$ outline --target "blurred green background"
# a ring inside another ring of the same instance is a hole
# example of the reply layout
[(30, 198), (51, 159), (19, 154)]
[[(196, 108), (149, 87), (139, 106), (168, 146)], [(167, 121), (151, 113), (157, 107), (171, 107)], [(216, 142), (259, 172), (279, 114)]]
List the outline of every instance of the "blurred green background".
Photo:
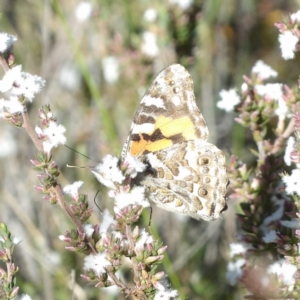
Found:
[[(299, 9), (299, 2), (286, 0), (219, 0), (205, 1), (195, 0), (83, 1), (1, 0), (0, 31), (15, 35), (18, 39), (14, 48), (16, 64), (22, 64), (24, 71), (41, 76), (47, 81), (46, 86), (29, 107), (32, 126), (39, 124), (37, 112), (42, 105), (49, 104), (59, 123), (66, 127), (67, 145), (88, 156), (89, 160), (62, 146), (54, 150), (54, 159), (62, 171), (61, 180), (62, 186), (82, 179), (85, 183), (81, 191), (89, 195), (90, 204), (96, 211), (90, 222), (98, 223), (100, 214), (93, 202), (99, 185), (88, 169), (69, 169), (65, 165), (94, 166), (106, 154), (119, 155), (127, 136), (134, 113), (145, 91), (159, 71), (173, 63), (181, 63), (192, 73), (197, 101), (210, 129), (210, 141), (226, 152), (227, 158), (233, 153), (249, 161), (248, 133), (238, 125), (234, 125), (234, 113), (226, 114), (216, 108), (219, 90), (242, 85), (242, 75), (248, 74), (256, 61), (261, 59), (279, 72), (278, 82), (296, 85), (299, 74), (299, 55), (293, 61), (283, 61), (278, 45), (278, 32), (273, 23), (281, 21), (282, 17)], [(96, 289), (80, 278), (83, 257), (67, 251), (57, 236), (74, 227), (57, 206), (49, 206), (33, 188), (39, 182), (29, 160), (34, 158), (36, 150), (23, 130), (18, 130), (1, 121), (0, 134), (0, 174), (1, 182), (0, 221), (6, 222), (13, 235), (23, 238), (23, 243), (16, 248), (15, 262), (20, 268), (18, 283), (23, 293), (28, 293), (34, 300), (71, 299), (72, 292), (75, 299), (125, 299), (114, 289)], [(225, 278), (229, 243), (234, 241), (236, 233), (235, 207), (237, 203), (229, 201), (229, 209), (221, 219), (210, 223), (197, 221), (161, 210), (154, 207), (152, 222), (168, 250), (169, 259), (162, 268), (168, 275), (173, 288), (178, 289), (185, 299), (242, 299), (247, 292), (242, 288), (229, 286)], [(112, 201), (106, 197), (106, 188), (101, 188), (100, 196), (95, 199), (102, 208), (112, 209)]]

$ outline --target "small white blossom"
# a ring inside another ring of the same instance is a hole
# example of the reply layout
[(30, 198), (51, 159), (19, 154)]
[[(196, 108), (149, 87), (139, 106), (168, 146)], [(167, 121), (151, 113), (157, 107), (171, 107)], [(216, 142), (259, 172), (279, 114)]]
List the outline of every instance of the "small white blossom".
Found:
[(285, 31), (284, 33), (280, 34), (279, 35), (279, 41), (282, 54), (282, 57), (286, 60), (294, 58), (297, 44), (298, 44), (298, 37), (294, 35), (291, 31)]
[(8, 113), (10, 114), (21, 113), (24, 111), (24, 107), (22, 103), (18, 100), (18, 97), (12, 96), (11, 96), (9, 100), (0, 99), (0, 116), (1, 118), (5, 118), (5, 114)]
[[(55, 122), (54, 121), (50, 121), (48, 127), (44, 128), (44, 130), (42, 130), (44, 136), (43, 147), (43, 148), (46, 153), (50, 153), (50, 152), (53, 147), (57, 147), (61, 144), (65, 144), (66, 140), (66, 136), (65, 138), (64, 133), (66, 131), (65, 127), (59, 124), (59, 125)], [(35, 129), (38, 134), (41, 130), (37, 125)]]
[(295, 194), (300, 195), (300, 170), (298, 169), (293, 169), (291, 175), (286, 175), (282, 177), (282, 179), (286, 186), (286, 193), (292, 195), (293, 193), (297, 193)]
[(256, 92), (259, 95), (267, 98), (270, 99), (278, 100), (278, 99), (282, 98), (283, 93), (282, 90), (282, 86), (284, 85), (277, 83), (272, 83), (274, 84), (257, 85), (256, 84), (254, 88)]
[(88, 238), (91, 237), (94, 232), (94, 228), (92, 224), (83, 224), (83, 228), (85, 233)]
[(14, 42), (18, 40), (17, 39), (15, 36), (5, 33), (0, 33), (0, 53), (3, 53), (11, 48)]
[(127, 168), (126, 170), (126, 174), (130, 176), (131, 178), (135, 178), (136, 177), (138, 173), (145, 171), (147, 165), (145, 164), (139, 159), (135, 156), (134, 156), (129, 153), (128, 153), (123, 163)]
[(217, 107), (226, 111), (229, 112), (233, 110), (235, 106), (241, 102), (239, 95), (237, 93), (236, 89), (231, 89), (227, 91), (225, 90), (221, 90), (219, 94), (219, 95), (221, 98), (217, 103)]
[(271, 77), (277, 77), (278, 73), (269, 66), (266, 64), (261, 60), (260, 60), (256, 62), (256, 63), (252, 69), (251, 73), (257, 74), (257, 75), (261, 80), (265, 80), (270, 78)]
[(78, 22), (83, 22), (89, 19), (92, 13), (93, 7), (92, 9), (92, 4), (88, 1), (81, 1), (76, 8), (75, 13), (76, 18)]
[(169, 0), (169, 3), (172, 4), (178, 5), (182, 10), (186, 10), (192, 5), (194, 1), (192, 0)]
[(295, 13), (291, 14), (290, 18), (292, 22), (296, 23), (294, 22), (296, 22), (300, 23), (300, 10), (299, 10)]
[(103, 74), (105, 81), (110, 84), (113, 84), (118, 81), (119, 77), (119, 60), (114, 56), (109, 56), (107, 57), (106, 57), (102, 60)]
[(143, 229), (139, 238), (135, 245), (135, 249), (142, 249), (144, 246), (144, 244), (149, 244), (153, 243), (153, 237)]
[(232, 243), (229, 245), (230, 249), (230, 257), (235, 257), (233, 256), (238, 255), (246, 253), (247, 250), (250, 249), (250, 246), (244, 243)]
[(23, 66), (19, 65), (14, 67), (7, 72), (5, 74), (2, 80), (0, 80), (0, 91), (5, 92), (10, 91), (11, 95), (19, 96), (23, 95), (27, 100), (31, 102), (36, 94), (40, 92), (41, 87), (45, 85), (45, 81), (41, 77), (24, 72), (21, 71), (22, 67)]
[(286, 261), (282, 259), (282, 260), (276, 262), (271, 265), (267, 268), (267, 273), (270, 274), (275, 274), (281, 279), (284, 284), (288, 285), (292, 285), (295, 283), (295, 279), (294, 276), (297, 270), (296, 266), (293, 265)]
[(275, 230), (272, 230), (270, 231), (263, 236), (262, 238), (265, 243), (273, 243), (277, 241), (278, 239), (277, 235)]
[(164, 282), (155, 282), (155, 286), (157, 290), (155, 295), (154, 300), (164, 300), (177, 299), (179, 295), (177, 290), (171, 290), (165, 287), (166, 284), (162, 283)]
[(85, 257), (84, 260), (84, 265), (83, 269), (86, 271), (90, 270), (94, 271), (97, 276), (99, 276), (104, 273), (106, 272), (105, 269), (106, 267), (111, 265), (111, 264), (108, 259), (107, 261), (106, 254), (104, 253), (99, 253), (95, 255), (91, 254)]
[(242, 277), (243, 273), (243, 268), (246, 262), (245, 259), (241, 258), (237, 260), (238, 261), (228, 263), (227, 268), (226, 277), (230, 285), (233, 286), (236, 284), (238, 279)]
[(119, 161), (117, 157), (109, 155), (107, 155), (107, 156), (103, 158), (102, 162), (98, 164), (95, 168), (95, 171), (92, 171), (92, 172), (100, 183), (101, 183), (107, 187), (112, 189), (116, 189), (116, 185), (114, 184), (115, 182), (121, 184), (125, 178), (118, 165)]
[(68, 185), (67, 185), (63, 188), (63, 192), (66, 194), (72, 195), (71, 196), (72, 198), (77, 199), (78, 199), (79, 195), (78, 191), (81, 186), (83, 185), (83, 181), (77, 181), (72, 184)]
[(285, 151), (284, 160), (287, 166), (291, 166), (291, 154), (294, 149), (295, 145), (295, 138), (292, 136), (290, 136), (287, 141), (287, 145)]
[(144, 13), (143, 17), (146, 21), (150, 22), (154, 22), (156, 20), (157, 16), (157, 12), (156, 10), (152, 8), (148, 8)]
[(150, 57), (156, 57), (159, 53), (159, 49), (157, 45), (156, 36), (154, 33), (147, 31), (143, 33), (143, 40), (141, 48), (141, 52)]
[(116, 222), (113, 217), (107, 209), (105, 209), (102, 215), (102, 220), (99, 229), (99, 233), (106, 233), (109, 227), (116, 223)]
[(135, 187), (129, 192), (118, 192), (114, 195), (115, 201), (116, 206), (120, 209), (130, 205), (140, 205), (144, 207), (148, 207), (150, 206), (149, 202), (145, 197), (145, 188), (141, 186), (137, 186), (139, 187)]
[(291, 220), (285, 220), (281, 221), (281, 224), (286, 227), (294, 229), (300, 229), (300, 221), (297, 219), (293, 219)]

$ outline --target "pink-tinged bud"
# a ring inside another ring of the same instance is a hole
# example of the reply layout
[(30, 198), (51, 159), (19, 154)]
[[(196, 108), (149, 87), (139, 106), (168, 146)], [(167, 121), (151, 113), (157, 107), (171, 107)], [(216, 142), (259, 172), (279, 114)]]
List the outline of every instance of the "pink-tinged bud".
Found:
[(36, 167), (40, 166), (40, 162), (39, 162), (36, 160), (30, 160), (31, 163)]
[(163, 254), (168, 247), (169, 246), (165, 246), (161, 247), (160, 250), (159, 248), (157, 252), (159, 255)]
[(71, 246), (66, 246), (65, 249), (71, 251), (76, 252), (77, 250), (75, 247)]
[(38, 111), (38, 114), (41, 119), (45, 119), (46, 117), (42, 110), (40, 108)]
[(63, 235), (59, 235), (58, 237), (61, 241), (69, 243), (71, 243), (72, 239), (69, 237)]
[(14, 58), (14, 53), (12, 52), (11, 51), (8, 57), (7, 62), (10, 67), (14, 64), (15, 56)]
[(106, 235), (103, 234), (102, 240), (104, 245), (107, 247), (109, 246), (111, 242), (109, 237), (105, 234)]
[(133, 239), (136, 239), (139, 235), (139, 228), (140, 227), (136, 226), (133, 231), (132, 234)]
[(150, 253), (153, 249), (153, 248), (152, 244), (149, 244), (149, 243), (145, 245), (146, 247), (146, 251), (147, 249)]
[(163, 278), (164, 274), (164, 272), (160, 272), (156, 273), (156, 274), (152, 276), (152, 279), (155, 281), (157, 281)]
[(12, 299), (18, 294), (19, 288), (20, 287), (14, 287), (12, 292), (10, 294), (11, 299)]
[(119, 245), (115, 244), (114, 246), (113, 244), (113, 250), (114, 252), (118, 252), (120, 249)]
[(242, 76), (244, 80), (247, 84), (252, 85), (252, 81), (248, 76), (244, 75)]
[(162, 255), (158, 255), (156, 256), (151, 256), (147, 258), (146, 257), (145, 264), (150, 264), (154, 262), (162, 260), (164, 256)]
[(34, 187), (38, 192), (43, 193), (44, 192), (44, 188), (41, 186), (39, 186), (35, 185)]
[(94, 286), (97, 288), (103, 288), (104, 287), (104, 283), (100, 281)]
[(153, 284), (156, 289), (159, 290), (164, 291), (165, 289), (165, 288), (159, 281), (155, 281)]
[(80, 277), (88, 281), (91, 281), (92, 280), (91, 277), (88, 276), (84, 274), (80, 274)]

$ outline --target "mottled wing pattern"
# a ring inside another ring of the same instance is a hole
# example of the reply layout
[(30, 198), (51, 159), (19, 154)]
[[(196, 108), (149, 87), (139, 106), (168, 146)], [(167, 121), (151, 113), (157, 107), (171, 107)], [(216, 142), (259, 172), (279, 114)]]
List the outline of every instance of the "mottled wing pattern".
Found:
[(177, 144), (168, 149), (164, 149), (154, 153), (145, 154), (147, 160), (156, 172), (151, 176), (146, 176), (140, 181), (146, 188), (148, 194), (148, 198), (159, 206), (170, 211), (176, 212), (188, 215), (196, 219), (203, 219), (207, 221), (216, 219), (227, 208), (225, 200), (226, 189), (228, 181), (225, 164), (225, 157), (221, 150), (212, 144), (199, 140), (194, 141), (188, 141)]
[(196, 104), (193, 88), (193, 82), (191, 76), (182, 65), (172, 65), (161, 72), (156, 78), (143, 98), (134, 118), (129, 135), (122, 152), (122, 160), (128, 152), (150, 165), (148, 169), (136, 178), (134, 184), (141, 184), (145, 186), (147, 197), (161, 207), (167, 210), (188, 215), (196, 219), (212, 220), (218, 218), (221, 212), (226, 209), (225, 196), (228, 179), (226, 172), (224, 153), (215, 146), (207, 142), (208, 130), (204, 119)]
[(194, 92), (193, 81), (187, 70), (179, 64), (175, 64), (168, 67), (161, 72), (156, 78), (142, 99), (139, 107), (135, 115), (128, 138), (123, 148), (122, 153), (123, 159), (128, 150), (133, 155), (138, 156), (150, 152), (154, 152), (187, 140), (197, 140), (195, 139), (207, 140), (208, 136), (208, 129), (205, 121), (196, 104)]

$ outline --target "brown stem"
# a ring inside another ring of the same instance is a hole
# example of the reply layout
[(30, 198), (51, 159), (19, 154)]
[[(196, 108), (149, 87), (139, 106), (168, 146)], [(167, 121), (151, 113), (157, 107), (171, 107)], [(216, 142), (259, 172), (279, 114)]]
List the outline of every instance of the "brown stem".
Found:
[[(58, 184), (55, 188), (56, 199), (58, 200), (58, 203), (63, 210), (64, 210), (74, 223), (76, 226), (80, 231), (80, 232), (84, 232), (84, 230), (81, 222), (74, 216), (69, 207), (66, 203), (62, 192), (60, 184), (59, 186)], [(87, 243), (90, 249), (92, 254), (96, 254), (98, 253), (94, 247), (92, 243), (92, 242), (91, 238), (86, 237)]]
[(274, 146), (272, 150), (269, 154), (275, 154), (280, 150), (281, 150), (285, 142), (291, 135), (294, 131), (295, 124), (294, 119), (294, 118), (292, 118), (289, 123), (286, 129), (283, 133), (283, 134), (278, 137), (275, 141)]
[(34, 130), (33, 129), (29, 121), (28, 113), (27, 112), (23, 112), (22, 114), (23, 118), (23, 123), (22, 127), (26, 130), (31, 139), (35, 145), (36, 147), (39, 151), (43, 151), (43, 147), (41, 142), (37, 137)]

